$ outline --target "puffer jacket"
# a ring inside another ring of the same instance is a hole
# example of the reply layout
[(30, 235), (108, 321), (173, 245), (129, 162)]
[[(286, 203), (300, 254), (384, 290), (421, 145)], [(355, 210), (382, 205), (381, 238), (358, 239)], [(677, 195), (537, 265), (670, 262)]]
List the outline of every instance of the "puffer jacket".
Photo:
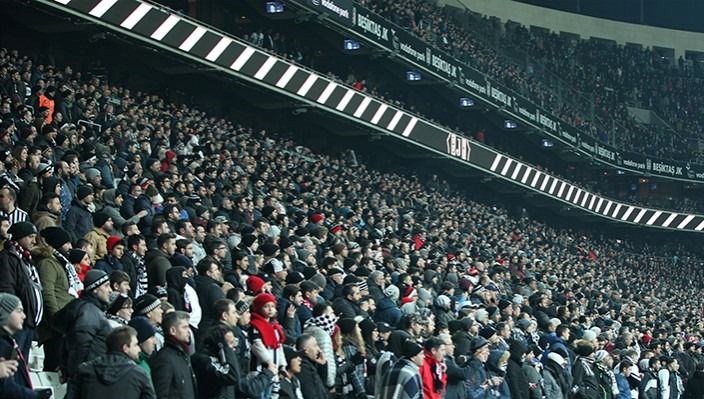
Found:
[(83, 298), (74, 300), (55, 315), (55, 329), (64, 332), (64, 352), (62, 368), (68, 373), (69, 377), (76, 375), (80, 364), (98, 358), (106, 353), (105, 339), (112, 329), (104, 313), (107, 306), (89, 292)]
[(81, 365), (75, 377), (68, 385), (66, 399), (89, 399), (93, 398), (108, 399), (142, 399), (157, 398), (150, 379), (142, 368), (125, 354), (120, 352), (112, 352)]

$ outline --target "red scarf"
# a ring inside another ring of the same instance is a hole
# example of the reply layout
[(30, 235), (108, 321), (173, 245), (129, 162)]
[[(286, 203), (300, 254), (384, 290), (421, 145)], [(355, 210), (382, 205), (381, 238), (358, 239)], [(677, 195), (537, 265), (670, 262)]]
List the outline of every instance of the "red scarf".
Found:
[(273, 349), (278, 349), (285, 340), (285, 334), (283, 329), (277, 321), (269, 322), (265, 317), (252, 311), (250, 325), (258, 331), (261, 335), (263, 344), (267, 347)]

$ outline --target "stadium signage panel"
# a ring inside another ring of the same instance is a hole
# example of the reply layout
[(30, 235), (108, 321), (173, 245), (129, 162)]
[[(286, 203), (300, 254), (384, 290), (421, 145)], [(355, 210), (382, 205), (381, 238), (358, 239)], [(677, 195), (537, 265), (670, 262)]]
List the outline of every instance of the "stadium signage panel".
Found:
[[(415, 145), (524, 188), (596, 216), (623, 223), (685, 231), (704, 232), (704, 216), (652, 209), (617, 202), (590, 192), (511, 157), (420, 117), (305, 68), (201, 23), (152, 3), (135, 0), (102, 0), (97, 4), (80, 0), (35, 0), (41, 3), (96, 23), (167, 52), (187, 58), (194, 62), (213, 67), (222, 72), (297, 100), (316, 106), (320, 109)], [(649, 159), (635, 160), (621, 158), (620, 162), (645, 165), (646, 170), (694, 176), (699, 172), (704, 179), (704, 173), (684, 166), (653, 161)], [(596, 145), (590, 145), (597, 155), (601, 153)], [(512, 96), (512, 106), (521, 106), (515, 102)]]
[(336, 20), (348, 26), (353, 24), (354, 14), (354, 8), (352, 0), (309, 0), (309, 5), (315, 9), (325, 13), (329, 15)]
[(357, 34), (405, 58), (409, 61), (443, 78), (453, 82), (486, 103), (491, 104), (508, 112), (521, 121), (538, 129), (551, 138), (559, 140), (579, 151), (611, 166), (663, 177), (704, 182), (704, 165), (687, 165), (681, 162), (651, 158), (648, 168), (642, 155), (623, 152), (609, 145), (598, 142), (592, 137), (582, 133), (577, 129), (509, 88), (493, 81), (484, 74), (468, 66), (446, 53), (428, 45), (418, 38), (389, 21), (359, 5), (355, 5), (355, 21), (350, 28)]

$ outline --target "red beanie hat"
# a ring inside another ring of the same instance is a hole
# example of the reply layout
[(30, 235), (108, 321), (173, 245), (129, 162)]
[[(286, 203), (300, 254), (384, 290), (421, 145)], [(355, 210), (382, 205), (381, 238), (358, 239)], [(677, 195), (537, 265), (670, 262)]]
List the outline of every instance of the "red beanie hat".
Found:
[(263, 308), (266, 303), (272, 302), (276, 305), (276, 298), (274, 295), (267, 293), (261, 293), (254, 298), (252, 305), (252, 312), (258, 313)]
[(106, 243), (106, 247), (108, 251), (112, 251), (112, 250), (117, 244), (122, 242), (122, 239), (118, 236), (110, 236), (109, 238), (108, 236)]
[(319, 213), (314, 213), (309, 218), (312, 223), (316, 224), (324, 220), (325, 218), (323, 214)]
[(265, 281), (261, 278), (253, 275), (248, 278), (246, 282), (247, 287), (252, 293), (256, 294), (261, 292), (264, 285), (265, 285)]

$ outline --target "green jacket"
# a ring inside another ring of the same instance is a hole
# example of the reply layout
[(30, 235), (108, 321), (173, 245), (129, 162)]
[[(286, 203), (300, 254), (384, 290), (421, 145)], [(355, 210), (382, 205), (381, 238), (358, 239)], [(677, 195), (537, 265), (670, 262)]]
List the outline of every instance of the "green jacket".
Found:
[(42, 284), (44, 308), (44, 317), (39, 330), (39, 335), (40, 341), (51, 338), (52, 334), (48, 326), (52, 324), (53, 316), (75, 298), (69, 292), (69, 280), (64, 266), (54, 257), (50, 248), (40, 248), (34, 250), (32, 255), (39, 260), (36, 265), (39, 276)]
[(139, 357), (139, 361), (136, 363), (144, 370), (145, 370), (148, 376), (151, 376), (151, 370), (150, 366), (148, 362), (148, 357), (144, 352), (140, 352)]

